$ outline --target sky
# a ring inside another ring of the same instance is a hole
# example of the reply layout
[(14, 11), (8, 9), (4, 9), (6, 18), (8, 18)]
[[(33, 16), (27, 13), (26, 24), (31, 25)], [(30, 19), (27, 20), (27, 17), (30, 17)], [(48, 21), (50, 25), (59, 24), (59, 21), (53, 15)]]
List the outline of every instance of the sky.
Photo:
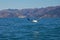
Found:
[(3, 9), (20, 9), (33, 8), (39, 8), (51, 6), (60, 6), (60, 0), (0, 0), (0, 10)]

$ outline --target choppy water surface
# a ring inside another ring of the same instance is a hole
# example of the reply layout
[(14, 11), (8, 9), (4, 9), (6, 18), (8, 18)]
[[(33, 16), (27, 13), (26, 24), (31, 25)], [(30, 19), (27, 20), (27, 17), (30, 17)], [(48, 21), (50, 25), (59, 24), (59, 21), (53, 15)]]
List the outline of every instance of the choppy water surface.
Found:
[(0, 18), (0, 40), (60, 40), (60, 18), (44, 18), (39, 20), (39, 22), (35, 23), (32, 22), (27, 20), (28, 19), (24, 19), (14, 18)]

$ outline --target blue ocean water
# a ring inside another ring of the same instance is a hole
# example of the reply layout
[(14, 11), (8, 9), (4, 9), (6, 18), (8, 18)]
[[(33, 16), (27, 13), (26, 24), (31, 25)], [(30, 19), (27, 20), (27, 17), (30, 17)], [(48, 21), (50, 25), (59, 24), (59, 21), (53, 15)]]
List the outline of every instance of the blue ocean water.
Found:
[(60, 18), (46, 18), (38, 19), (40, 20), (36, 23), (32, 23), (34, 22), (28, 21), (25, 17), (24, 19), (18, 18), (0, 18), (0, 40), (60, 40)]

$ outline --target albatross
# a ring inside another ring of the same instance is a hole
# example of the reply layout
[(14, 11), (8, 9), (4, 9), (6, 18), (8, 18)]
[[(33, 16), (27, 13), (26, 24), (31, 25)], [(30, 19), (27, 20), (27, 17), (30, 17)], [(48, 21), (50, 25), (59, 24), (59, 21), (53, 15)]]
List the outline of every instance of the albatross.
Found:
[(36, 22), (35, 23), (39, 21), (35, 20), (32, 20), (32, 22)]
[(39, 21), (35, 19), (31, 19), (27, 18), (27, 20), (32, 22), (37, 23)]

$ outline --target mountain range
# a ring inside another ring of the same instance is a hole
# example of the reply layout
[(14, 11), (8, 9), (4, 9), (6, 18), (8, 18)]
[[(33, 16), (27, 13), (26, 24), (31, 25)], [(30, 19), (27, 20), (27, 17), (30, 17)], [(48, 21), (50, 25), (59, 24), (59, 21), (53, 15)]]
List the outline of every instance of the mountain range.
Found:
[(52, 7), (40, 8), (35, 8), (23, 9), (6, 9), (0, 10), (0, 18), (24, 18), (28, 17), (29, 19), (29, 17), (38, 18), (49, 18), (54, 17), (52, 18), (59, 17), (60, 17), (60, 6), (52, 6)]

